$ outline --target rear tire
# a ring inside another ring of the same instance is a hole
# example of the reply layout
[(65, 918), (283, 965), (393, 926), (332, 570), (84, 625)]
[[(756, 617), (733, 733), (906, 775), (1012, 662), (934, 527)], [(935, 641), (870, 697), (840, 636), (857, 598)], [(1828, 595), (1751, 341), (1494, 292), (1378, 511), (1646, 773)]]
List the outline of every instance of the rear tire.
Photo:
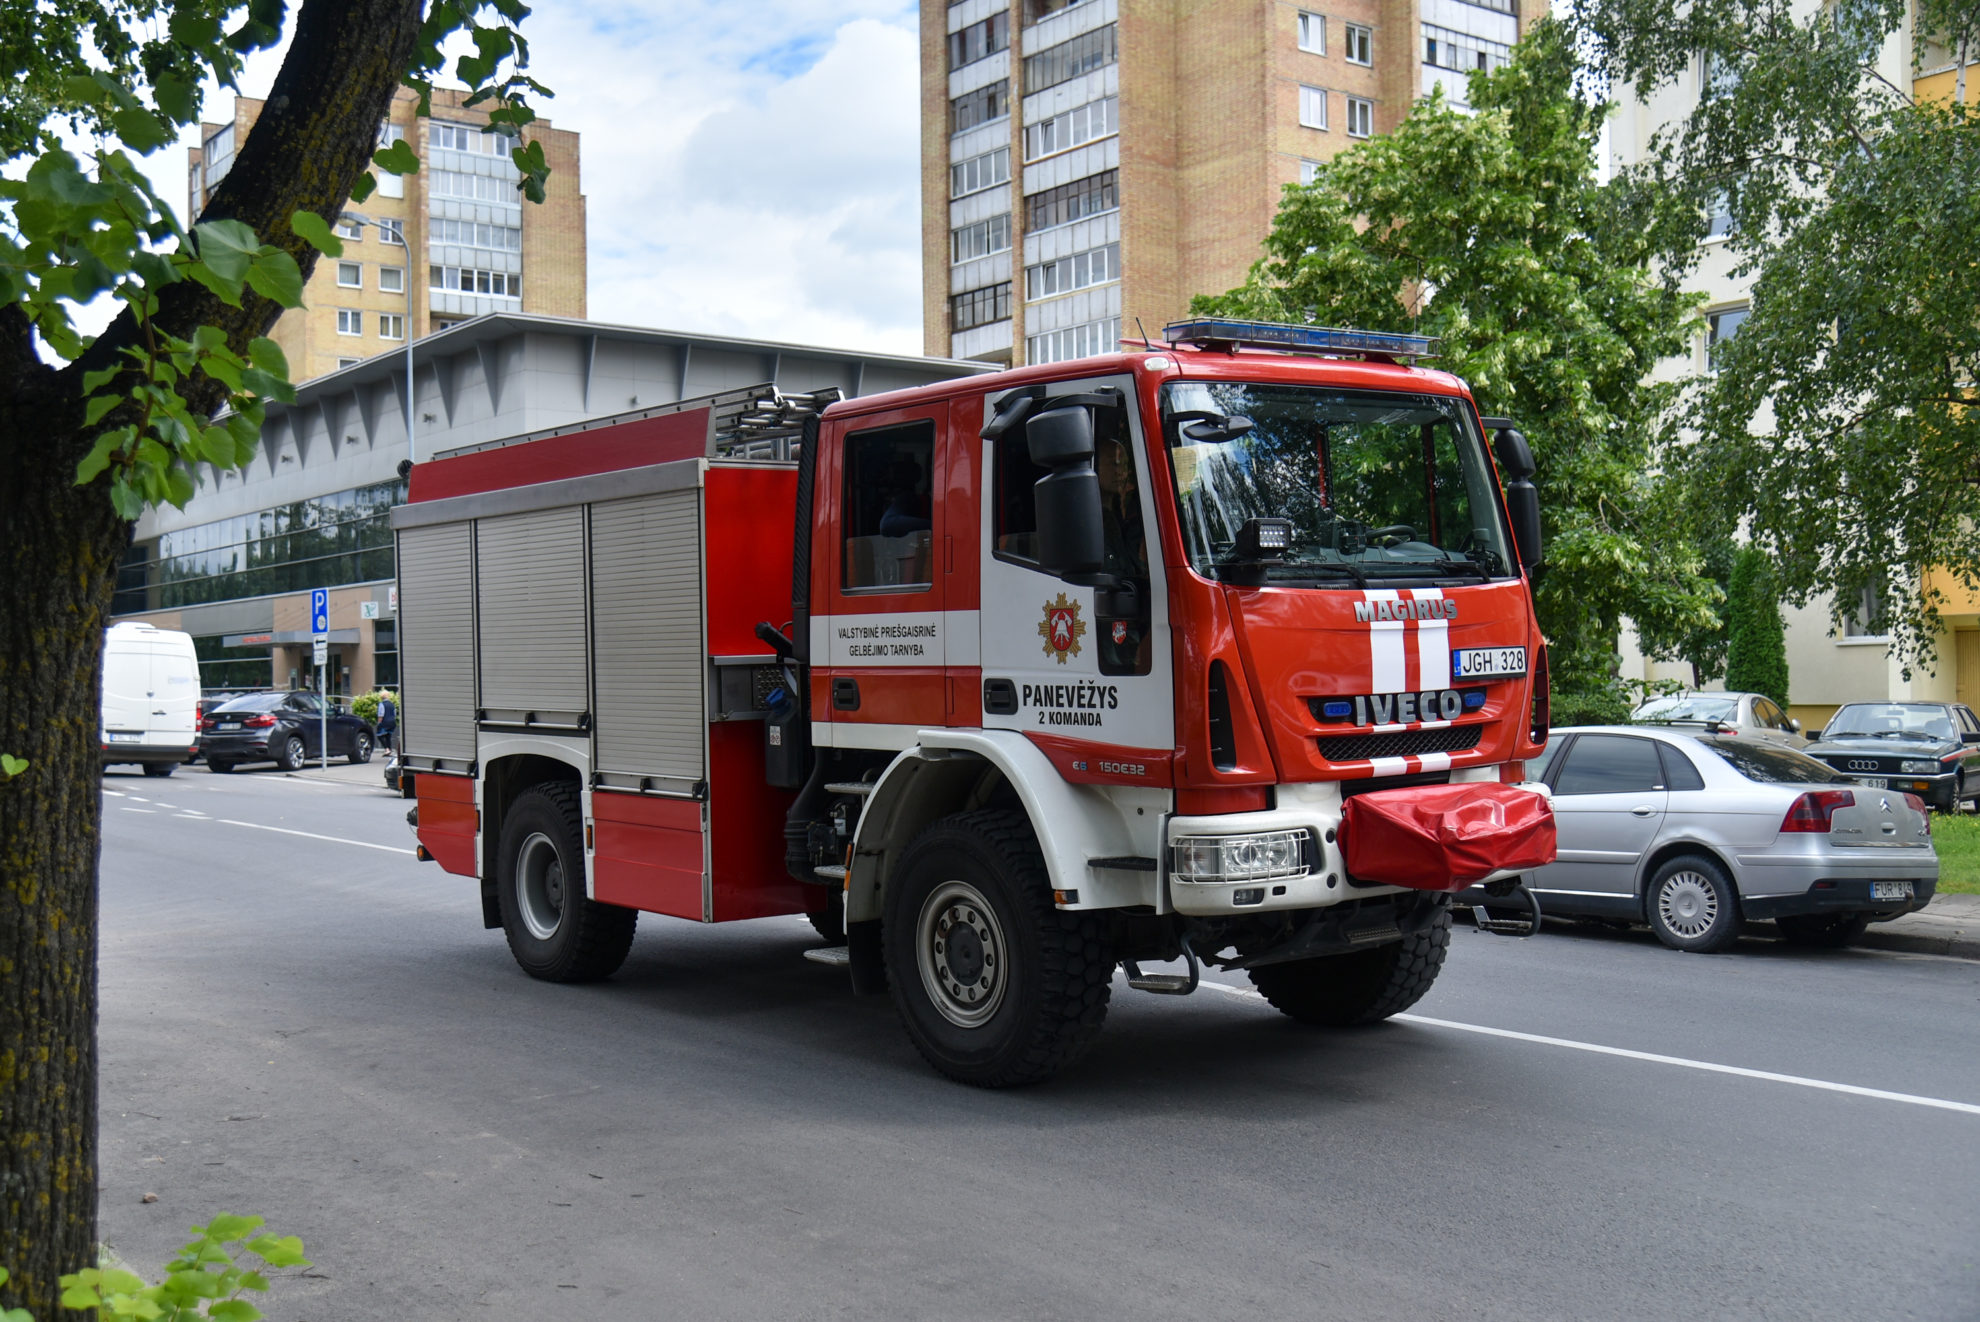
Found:
[(928, 1064), (954, 1080), (982, 1087), (1018, 1086), (1046, 1080), (1090, 1050), (1106, 1017), (1115, 961), (1105, 927), (1097, 914), (1060, 911), (1053, 904), (1047, 870), (1030, 824), (1019, 812), (983, 810), (945, 817), (926, 828), (903, 855), (890, 883), (882, 939), (891, 993), (907, 1033)]
[(1300, 1022), (1316, 1026), (1343, 1027), (1372, 1024), (1408, 1009), (1431, 989), (1445, 959), (1450, 941), (1451, 915), (1446, 907), (1430, 927), (1375, 948), (1263, 966), (1248, 972), (1259, 993), (1279, 1011)]
[(365, 764), (371, 760), (373, 749), (372, 736), (360, 730), (354, 737), (348, 759), (350, 764)]
[(1728, 948), (1738, 936), (1741, 919), (1734, 886), (1716, 861), (1701, 855), (1685, 855), (1666, 862), (1652, 878), (1645, 897), (1646, 918), (1657, 939), (1672, 949), (1696, 953), (1714, 953)]
[(819, 936), (833, 945), (844, 945), (847, 941), (844, 919), (844, 894), (842, 890), (832, 890), (826, 907), (820, 911), (808, 913), (807, 918)]
[(306, 752), (303, 739), (296, 735), (290, 735), (280, 746), (275, 759), (279, 769), (285, 772), (295, 772), (301, 770), (306, 761)]
[(497, 854), (497, 894), (503, 928), (515, 960), (530, 976), (552, 982), (584, 982), (608, 977), (621, 966), (630, 950), (638, 915), (636, 910), (595, 902), (585, 894), (585, 867), (578, 787), (555, 781), (533, 787), (515, 798), (506, 815)]
[(171, 776), (176, 768), (177, 764), (167, 763), (144, 763), (142, 770), (147, 777), (162, 778)]
[(1864, 912), (1841, 912), (1821, 914), (1784, 916), (1777, 919), (1776, 924), (1783, 939), (1789, 944), (1803, 947), (1837, 949), (1848, 947), (1867, 930), (1871, 915)]
[(235, 769), (236, 765), (233, 761), (210, 759), (207, 760), (207, 765), (210, 772), (220, 774), (231, 774)]

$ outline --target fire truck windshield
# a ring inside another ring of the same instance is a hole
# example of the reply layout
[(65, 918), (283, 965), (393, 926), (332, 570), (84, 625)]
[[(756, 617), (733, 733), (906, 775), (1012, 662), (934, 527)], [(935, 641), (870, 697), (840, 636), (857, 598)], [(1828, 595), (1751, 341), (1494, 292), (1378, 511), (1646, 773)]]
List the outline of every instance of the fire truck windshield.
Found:
[(1291, 523), (1291, 545), (1263, 565), (1265, 581), (1283, 586), (1358, 587), (1377, 581), (1480, 579), (1516, 576), (1494, 473), (1464, 400), (1433, 395), (1339, 390), (1280, 384), (1184, 381), (1164, 387), (1163, 423), (1184, 539), (1193, 568), (1205, 575), (1258, 580), (1259, 564), (1239, 552), (1240, 534), (1253, 519), (1284, 519)]

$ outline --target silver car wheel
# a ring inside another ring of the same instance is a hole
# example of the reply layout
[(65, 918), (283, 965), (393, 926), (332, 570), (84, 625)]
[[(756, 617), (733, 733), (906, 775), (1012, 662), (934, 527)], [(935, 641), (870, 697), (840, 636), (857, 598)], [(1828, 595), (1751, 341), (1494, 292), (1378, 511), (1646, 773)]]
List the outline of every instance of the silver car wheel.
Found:
[(991, 905), (976, 888), (960, 880), (948, 880), (933, 889), (923, 904), (916, 925), (915, 950), (918, 970), (930, 1002), (945, 1019), (961, 1028), (979, 1028), (997, 1012), (1008, 984), (1008, 945)]
[(1694, 871), (1684, 870), (1672, 874), (1666, 878), (1657, 895), (1658, 911), (1665, 927), (1673, 933), (1687, 939), (1695, 939), (1710, 930), (1719, 917), (1719, 903), (1716, 890), (1709, 879)]
[(537, 832), (526, 838), (518, 851), (515, 878), (517, 909), (528, 932), (537, 939), (546, 941), (554, 937), (563, 919), (566, 898), (563, 866), (555, 842), (546, 834)]

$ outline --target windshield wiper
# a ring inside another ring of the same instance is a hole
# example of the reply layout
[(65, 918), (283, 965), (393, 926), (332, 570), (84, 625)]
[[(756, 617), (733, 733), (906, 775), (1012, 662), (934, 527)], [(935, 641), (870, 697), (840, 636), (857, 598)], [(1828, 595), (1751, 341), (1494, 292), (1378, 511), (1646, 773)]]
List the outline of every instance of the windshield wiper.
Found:
[[(1350, 562), (1306, 562), (1295, 561), (1270, 564), (1267, 568), (1267, 579), (1296, 579), (1304, 577), (1343, 577), (1351, 579), (1359, 586), (1366, 589), (1369, 580), (1361, 567)], [(1228, 565), (1212, 565), (1217, 569), (1235, 567)]]
[(1374, 577), (1436, 576), (1441, 577), (1462, 576), (1490, 578), (1485, 568), (1475, 561), (1467, 560), (1440, 559), (1432, 561), (1391, 561), (1377, 562), (1380, 571)]

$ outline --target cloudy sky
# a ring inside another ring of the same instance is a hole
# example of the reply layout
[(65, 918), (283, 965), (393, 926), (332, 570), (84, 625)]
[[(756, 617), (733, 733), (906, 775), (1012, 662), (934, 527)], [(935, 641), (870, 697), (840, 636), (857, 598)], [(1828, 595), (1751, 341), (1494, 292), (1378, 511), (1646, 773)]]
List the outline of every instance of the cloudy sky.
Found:
[[(558, 127), (582, 133), (582, 185), (588, 200), (590, 317), (603, 321), (906, 353), (921, 352), (916, 5), (905, 0), (544, 0), (522, 26), (531, 46), (531, 73), (558, 94), (537, 110)], [(159, 152), (153, 173), (170, 199), (184, 197), (184, 150)], [(250, 68), (242, 90), (262, 95), (275, 72), (276, 59), (263, 56)], [(209, 99), (208, 118), (227, 102)]]

